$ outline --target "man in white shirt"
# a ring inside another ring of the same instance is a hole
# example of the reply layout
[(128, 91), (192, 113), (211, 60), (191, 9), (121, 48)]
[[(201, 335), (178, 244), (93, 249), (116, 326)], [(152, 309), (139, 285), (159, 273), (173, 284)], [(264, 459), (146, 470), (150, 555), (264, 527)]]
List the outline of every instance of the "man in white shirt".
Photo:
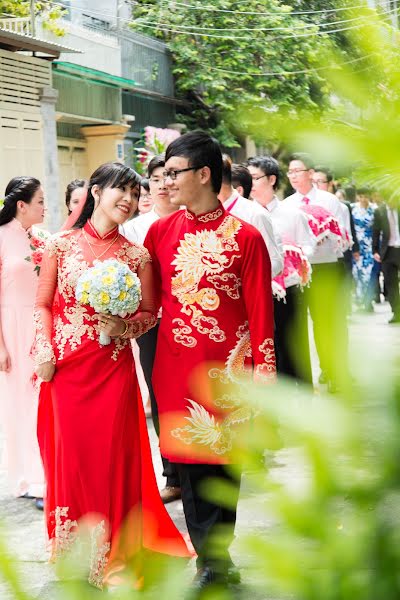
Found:
[[(313, 269), (311, 287), (305, 291), (314, 328), (314, 337), (320, 363), (321, 371), (320, 382), (328, 381), (328, 391), (335, 392), (338, 384), (345, 384), (348, 376), (347, 345), (347, 326), (345, 312), (345, 302), (343, 298), (343, 270), (337, 259), (343, 256), (343, 249), (338, 244), (336, 240), (328, 238), (319, 243), (315, 248), (310, 258)], [(291, 156), (287, 174), (291, 185), (297, 191), (283, 200), (285, 207), (300, 209), (304, 204), (308, 204), (320, 206), (327, 210), (337, 221), (341, 230), (345, 230), (342, 208), (338, 199), (331, 193), (314, 187), (313, 182), (314, 169), (311, 157), (304, 153), (298, 153)]]
[[(275, 346), (278, 372), (283, 374), (312, 384), (307, 317), (307, 307), (304, 301), (304, 295), (296, 284), (286, 286), (286, 296), (285, 301), (274, 298), (275, 332)], [(285, 244), (294, 244), (300, 247), (308, 258), (315, 248), (315, 239), (310, 230), (307, 216), (300, 209), (288, 208), (279, 200), (275, 193), (279, 186), (280, 174), (279, 163), (271, 156), (261, 156), (248, 159), (248, 168), (252, 178), (252, 198), (269, 214), (275, 230)]]
[[(169, 193), (165, 185), (165, 180), (163, 175), (165, 164), (164, 155), (153, 157), (148, 166), (148, 172), (150, 191), (154, 204), (150, 211), (142, 214), (121, 226), (121, 234), (131, 241), (142, 244), (152, 223), (165, 216), (179, 210), (179, 206), (175, 206), (170, 203)], [(156, 349), (159, 325), (158, 324), (136, 340), (140, 351), (140, 361), (149, 391), (153, 424), (158, 436), (159, 428), (158, 409), (152, 383), (152, 375)], [(179, 477), (175, 464), (161, 455), (163, 466), (163, 474), (166, 478), (166, 486), (159, 492), (164, 503), (168, 503), (181, 497)]]
[(259, 205), (243, 197), (233, 188), (232, 183), (231, 166), (232, 162), (228, 156), (224, 154), (223, 159), (223, 176), (221, 189), (218, 197), (225, 209), (234, 216), (254, 226), (261, 234), (267, 247), (271, 263), (271, 270), (272, 278), (278, 275), (283, 269), (283, 254), (279, 238), (277, 241), (270, 217)]
[[(359, 260), (359, 245), (356, 236), (353, 217), (350, 203), (344, 200), (340, 200), (339, 196), (335, 195), (339, 200), (342, 212), (342, 216), (345, 229), (346, 241), (345, 239), (343, 258), (339, 258), (339, 262), (341, 262), (343, 267), (343, 283), (345, 296), (346, 310), (347, 315), (351, 314), (352, 304), (351, 298), (352, 294), (353, 280), (352, 271), (353, 255), (355, 260)], [(328, 167), (321, 165), (316, 165), (313, 177), (313, 182), (317, 189), (333, 193), (334, 188), (333, 181), (333, 175), (331, 171)], [(372, 311), (372, 303), (369, 302)]]

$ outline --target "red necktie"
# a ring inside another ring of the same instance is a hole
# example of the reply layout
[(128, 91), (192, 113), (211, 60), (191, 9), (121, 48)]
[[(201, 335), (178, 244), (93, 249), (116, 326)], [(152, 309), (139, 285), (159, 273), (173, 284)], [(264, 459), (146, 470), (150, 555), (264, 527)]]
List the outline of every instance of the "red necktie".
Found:
[(302, 203), (307, 204), (305, 205), (309, 205), (310, 201), (310, 199), (306, 197), (303, 197), (302, 199)]

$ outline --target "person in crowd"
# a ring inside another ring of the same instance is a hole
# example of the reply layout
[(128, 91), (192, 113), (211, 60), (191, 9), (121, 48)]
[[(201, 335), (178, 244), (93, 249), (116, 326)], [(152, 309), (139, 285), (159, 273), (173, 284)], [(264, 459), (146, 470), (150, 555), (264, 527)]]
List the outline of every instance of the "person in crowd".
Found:
[(146, 214), (146, 213), (150, 212), (153, 206), (153, 200), (151, 194), (149, 182), (148, 178), (142, 178), (141, 183), (141, 187), (138, 208), (137, 215), (134, 216)]
[[(252, 185), (251, 194), (254, 199), (270, 216), (275, 229), (282, 240), (286, 266), (282, 283), (284, 287), (285, 294), (284, 298), (274, 293), (275, 340), (277, 372), (307, 383), (312, 383), (307, 314), (307, 308), (301, 288), (302, 274), (295, 273), (290, 267), (293, 257), (293, 252), (300, 254), (296, 249), (300, 250), (308, 262), (307, 257), (312, 254), (315, 244), (315, 240), (309, 227), (307, 216), (299, 209), (285, 207), (276, 195), (276, 191), (279, 187), (280, 179), (280, 171), (278, 162), (271, 156), (260, 156), (248, 159), (248, 168), (252, 178)], [(305, 259), (297, 263), (301, 269)]]
[(232, 182), (232, 186), (241, 196), (250, 200), (250, 196), (252, 188), (252, 178), (250, 173), (248, 169), (245, 165), (233, 163), (231, 166)]
[[(246, 391), (237, 383), (252, 364), (256, 378), (268, 382), (275, 379), (275, 362), (273, 338), (273, 309), (271, 287), (271, 267), (267, 249), (261, 234), (251, 225), (238, 219), (224, 209), (218, 198), (221, 187), (223, 162), (218, 142), (204, 132), (196, 131), (182, 135), (167, 147), (164, 176), (172, 204), (186, 208), (156, 221), (149, 229), (145, 242), (152, 258), (162, 300), (162, 312), (153, 376), (153, 383), (160, 416), (160, 442), (162, 454), (178, 465), (184, 511), (190, 537), (197, 554), (198, 571), (194, 583), (195, 589), (201, 590), (214, 582), (227, 583), (240, 581), (240, 576), (230, 557), (229, 546), (234, 534), (239, 485), (227, 468), (234, 439), (241, 438), (242, 427), (249, 423), (252, 412), (241, 401), (241, 390), (246, 398)], [(203, 496), (204, 483), (211, 478), (231, 481), (231, 508), (224, 508)], [(226, 534), (218, 540), (218, 556), (211, 542), (222, 526)], [(235, 421), (237, 410), (241, 416)]]
[(65, 198), (65, 202), (69, 216), (72, 213), (73, 209), (77, 207), (84, 197), (87, 192), (87, 181), (82, 179), (75, 179), (68, 184), (66, 189)]
[(352, 205), (352, 214), (359, 246), (359, 257), (353, 259), (353, 275), (356, 286), (356, 301), (359, 307), (368, 311), (373, 311), (372, 300), (369, 296), (370, 282), (374, 261), (372, 247), (374, 212), (374, 208), (370, 200), (370, 191), (366, 188), (359, 188), (356, 192), (356, 203)]
[(345, 384), (348, 378), (347, 343), (347, 327), (343, 297), (343, 269), (337, 259), (343, 256), (343, 233), (345, 229), (342, 210), (339, 200), (332, 194), (313, 185), (314, 168), (311, 157), (305, 153), (298, 153), (291, 156), (287, 174), (291, 185), (296, 191), (282, 202), (288, 208), (302, 208), (309, 216), (309, 223), (314, 225), (317, 232), (318, 242), (310, 259), (313, 271), (311, 284), (305, 291), (314, 329), (314, 337), (321, 368), (320, 383), (328, 383), (328, 390), (333, 394), (341, 383)]
[(240, 195), (238, 191), (232, 186), (231, 160), (228, 155), (223, 155), (223, 172), (221, 188), (218, 197), (227, 212), (253, 225), (261, 234), (267, 247), (271, 262), (271, 272), (273, 278), (283, 271), (283, 253), (280, 240), (276, 237), (270, 217), (257, 203), (252, 202)]
[(338, 188), (335, 193), (335, 195), (338, 199), (339, 201), (343, 202), (347, 202), (346, 195), (345, 191), (341, 188)]
[(400, 231), (399, 227), (400, 219), (399, 208), (393, 200), (388, 200), (376, 208), (374, 215), (373, 234), (372, 246), (374, 259), (382, 265), (387, 296), (389, 302), (393, 313), (389, 323), (394, 324), (400, 323), (399, 271), (400, 267)]
[(30, 355), (30, 351), (34, 338), (33, 312), (44, 239), (39, 229), (33, 227), (43, 222), (45, 212), (44, 195), (40, 181), (33, 177), (22, 176), (13, 178), (6, 186), (4, 204), (0, 214), (0, 405), (1, 423), (5, 438), (5, 463), (11, 490), (15, 496), (35, 499), (37, 508), (43, 509), (43, 498), (44, 477), (36, 434), (36, 421), (38, 405), (38, 394), (33, 385), (32, 380), (34, 365)]
[[(143, 407), (136, 394), (137, 386), (130, 339), (141, 335), (156, 323), (158, 307), (154, 292), (153, 271), (148, 251), (141, 246), (130, 243), (117, 229), (136, 211), (140, 190), (140, 177), (131, 169), (117, 162), (102, 164), (90, 177), (86, 202), (73, 228), (51, 236), (44, 255), (35, 308), (36, 336), (33, 351), (38, 379), (42, 380), (39, 405), (38, 436), (45, 469), (47, 488), (45, 505), (48, 535), (55, 557), (70, 547), (80, 530), (81, 520), (88, 520), (92, 538), (89, 560), (90, 564), (89, 581), (97, 587), (114, 585), (132, 574), (126, 570), (128, 563), (133, 569), (139, 583), (142, 573), (139, 553), (144, 549), (188, 557), (186, 545), (169, 517), (159, 496), (152, 464)], [(136, 313), (123, 319), (118, 316), (96, 314), (91, 307), (77, 303), (75, 293), (78, 277), (99, 260), (115, 259), (127, 265), (140, 278), (142, 300)], [(102, 346), (98, 343), (100, 331), (111, 337), (111, 344)]]
[[(350, 315), (352, 310), (352, 299), (353, 277), (352, 273), (353, 265), (353, 260), (359, 260), (359, 245), (357, 240), (351, 208), (351, 204), (346, 201), (345, 195), (343, 190), (337, 190), (334, 195), (339, 199), (344, 227), (345, 242), (347, 249), (344, 249), (343, 256), (338, 259), (338, 263), (343, 267), (342, 271), (343, 277), (343, 300), (347, 315)], [(313, 183), (318, 189), (331, 192), (334, 188), (333, 183), (333, 175), (329, 168), (321, 165), (315, 167), (315, 171), (313, 175)]]
[(352, 247), (345, 250), (344, 255), (344, 263), (346, 271), (352, 278), (352, 272), (353, 260), (358, 260), (360, 251), (353, 216), (351, 208), (351, 203), (347, 199), (346, 192), (340, 187), (335, 194), (341, 203), (347, 208), (350, 218), (350, 229), (351, 239), (353, 243)]
[(336, 186), (333, 178), (333, 174), (331, 170), (327, 167), (323, 165), (316, 165), (313, 176), (313, 182), (315, 186), (319, 189), (335, 194), (336, 190)]
[[(315, 170), (313, 174), (313, 183), (317, 189), (336, 194), (335, 191), (335, 187), (333, 184), (333, 175), (329, 168), (321, 165), (315, 167)], [(345, 227), (344, 234), (346, 238), (346, 244), (349, 250), (345, 250), (351, 252), (354, 244), (354, 240), (352, 235), (351, 214), (351, 210), (350, 205), (348, 205), (343, 201), (341, 201), (340, 206), (342, 213), (342, 221)]]
[[(165, 164), (164, 154), (153, 158), (148, 165), (148, 175), (151, 195), (154, 203), (150, 211), (123, 225), (123, 233), (130, 241), (142, 244), (151, 225), (159, 219), (179, 210), (179, 206), (171, 204), (168, 190), (165, 184), (163, 175)], [(159, 423), (157, 403), (152, 382), (152, 378), (159, 326), (159, 318), (157, 324), (137, 340), (140, 351), (140, 361), (148, 388), (150, 396), (152, 420), (156, 432), (159, 436)], [(160, 494), (164, 504), (174, 501), (181, 497), (179, 477), (176, 466), (166, 458), (161, 455), (163, 466), (163, 475), (166, 479), (166, 486), (161, 490)]]

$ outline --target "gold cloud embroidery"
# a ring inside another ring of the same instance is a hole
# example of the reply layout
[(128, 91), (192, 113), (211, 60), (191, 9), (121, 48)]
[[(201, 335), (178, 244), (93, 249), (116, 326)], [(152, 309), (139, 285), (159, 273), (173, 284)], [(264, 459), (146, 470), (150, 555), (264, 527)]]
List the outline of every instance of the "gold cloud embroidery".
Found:
[[(172, 278), (172, 293), (182, 305), (181, 312), (190, 317), (190, 324), (200, 333), (209, 336), (213, 341), (220, 342), (225, 341), (226, 337), (224, 332), (219, 328), (217, 318), (204, 315), (204, 311), (214, 311), (218, 309), (220, 301), (214, 277), (224, 272), (231, 267), (238, 255), (234, 254), (226, 255), (240, 249), (234, 237), (243, 225), (236, 219), (228, 215), (217, 230), (204, 230), (193, 233), (186, 233), (178, 248), (177, 253), (171, 264), (175, 266), (177, 274)], [(174, 330), (174, 341), (185, 344), (185, 337), (188, 331), (183, 331), (184, 324)], [(214, 287), (199, 287), (204, 276)], [(226, 286), (219, 286), (232, 297)]]

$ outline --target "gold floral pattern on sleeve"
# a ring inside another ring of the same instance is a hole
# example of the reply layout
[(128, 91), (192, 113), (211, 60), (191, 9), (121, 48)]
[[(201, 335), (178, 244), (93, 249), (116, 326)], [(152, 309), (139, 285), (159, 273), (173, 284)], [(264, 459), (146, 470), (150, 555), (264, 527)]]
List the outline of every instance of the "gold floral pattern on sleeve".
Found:
[(157, 324), (157, 319), (154, 315), (144, 319), (136, 320), (128, 324), (128, 328), (126, 334), (125, 332), (124, 338), (138, 338), (149, 330)]
[(120, 249), (116, 253), (115, 258), (123, 261), (129, 263), (131, 269), (135, 271), (140, 267), (142, 268), (149, 262), (151, 262), (151, 258), (149, 253), (147, 249), (140, 245), (135, 243), (126, 241), (122, 245)]
[(50, 256), (57, 255), (58, 251), (65, 251), (69, 249), (71, 245), (71, 241), (70, 239), (72, 231), (67, 231), (59, 232), (50, 236), (47, 240), (45, 249), (47, 250)]
[(35, 328), (35, 337), (31, 352), (32, 358), (33, 356), (34, 364), (38, 366), (46, 362), (52, 362), (54, 365), (56, 361), (54, 351), (52, 345), (45, 335), (43, 329), (43, 325), (41, 319), (41, 315), (40, 311), (35, 311), (33, 316)]

